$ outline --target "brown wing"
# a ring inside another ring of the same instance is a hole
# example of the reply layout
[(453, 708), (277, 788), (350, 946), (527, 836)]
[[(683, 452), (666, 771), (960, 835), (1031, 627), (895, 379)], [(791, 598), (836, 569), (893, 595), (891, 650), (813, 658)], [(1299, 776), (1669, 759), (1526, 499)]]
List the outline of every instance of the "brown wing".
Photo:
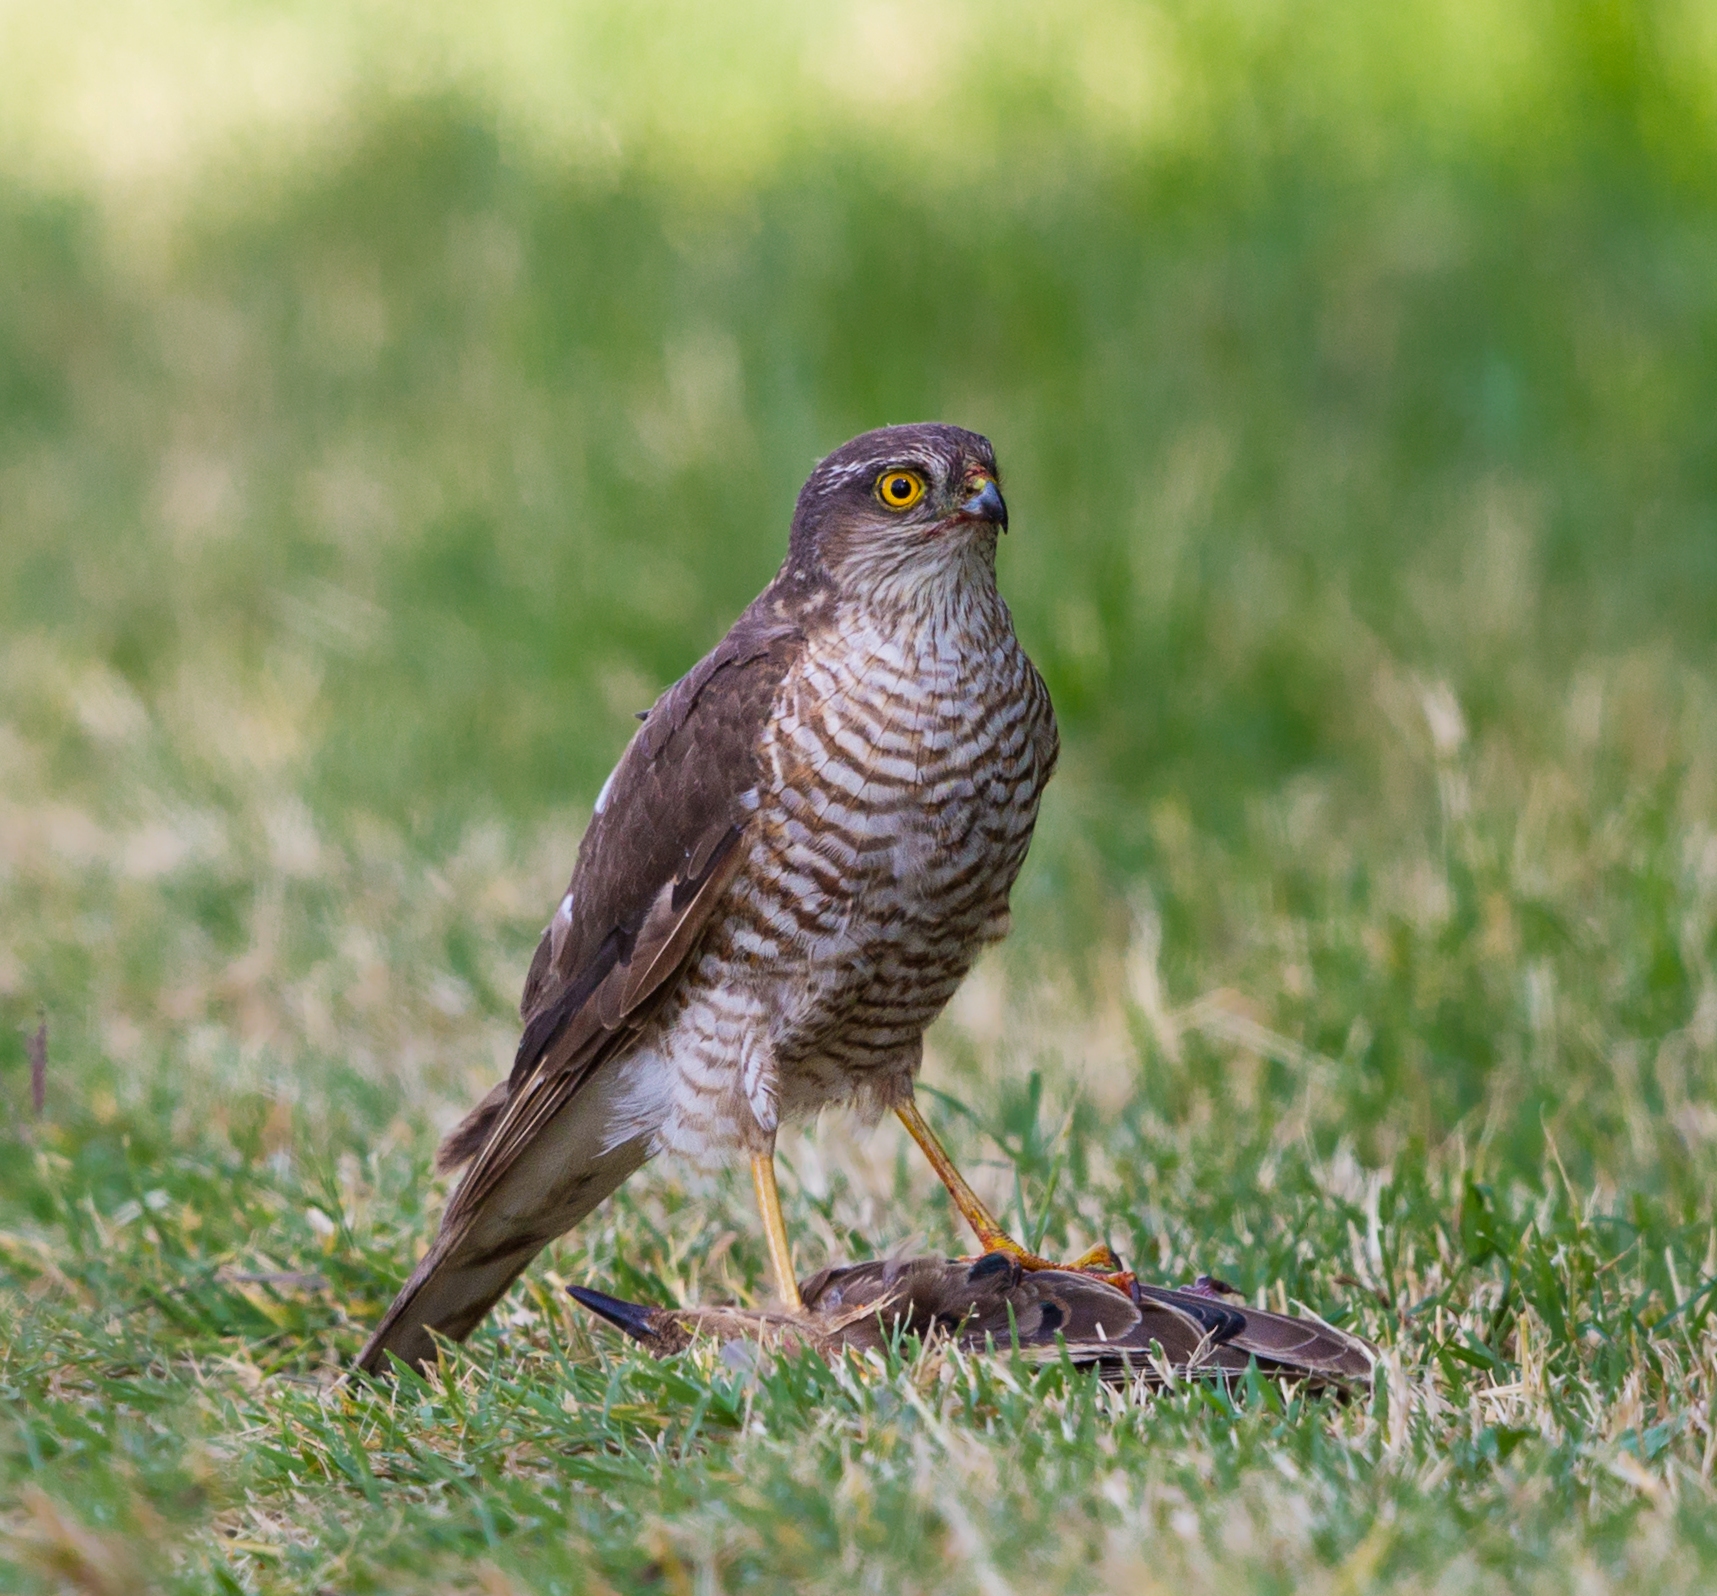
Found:
[(568, 892), (535, 952), (521, 1007), (525, 1027), (509, 1082), (492, 1092), (449, 1138), (440, 1155), (444, 1168), (476, 1155), (443, 1224), (455, 1224), (495, 1186), (530, 1140), (605, 1060), (626, 1044), (674, 987), (719, 900), (746, 857), (746, 832), (756, 805), (759, 744), (778, 689), (804, 639), (796, 626), (779, 617), (767, 590), (710, 655), (656, 702), (617, 765), (581, 844)]
[[(1025, 1350), (1057, 1347), (1057, 1335), (1073, 1346), (1119, 1347), (1135, 1342), (1144, 1321), (1158, 1317), (1094, 1277), (1062, 1270), (1025, 1271), (1005, 1254), (997, 1252), (972, 1260), (925, 1257), (874, 1261), (830, 1268), (809, 1279), (801, 1289), (807, 1309), (821, 1316), (840, 1318), (843, 1344), (878, 1347), (889, 1335), (904, 1330), (922, 1336), (937, 1332), (957, 1335), (963, 1345), (981, 1350), (988, 1342), (1005, 1349), (1016, 1341)], [(1192, 1351), (1202, 1338), (1199, 1328), (1179, 1315), (1165, 1315), (1157, 1330), (1171, 1356)]]
[(1060, 1270), (1024, 1271), (999, 1252), (972, 1262), (931, 1258), (877, 1261), (827, 1269), (803, 1285), (806, 1308), (820, 1316), (839, 1315), (841, 1344), (877, 1347), (891, 1331), (954, 1333), (967, 1348), (1017, 1345), (1030, 1356), (1059, 1356), (1062, 1345), (1075, 1364), (1100, 1366), (1107, 1375), (1139, 1374), (1153, 1379), (1162, 1363), (1179, 1373), (1238, 1377), (1254, 1358), (1263, 1374), (1350, 1387), (1369, 1381), (1376, 1356), (1368, 1344), (1319, 1320), (1274, 1314), (1199, 1290), (1141, 1285), (1134, 1303), (1092, 1275)]
[[(1221, 1360), (1226, 1366), (1243, 1368), (1248, 1359), (1256, 1359), (1262, 1372), (1364, 1384), (1371, 1379), (1377, 1356), (1370, 1344), (1317, 1318), (1279, 1314), (1251, 1307), (1233, 1297), (1216, 1298), (1200, 1290), (1140, 1285), (1144, 1299), (1197, 1317), (1209, 1324), (1219, 1337)], [(1232, 1323), (1218, 1323), (1221, 1315), (1231, 1316)]]

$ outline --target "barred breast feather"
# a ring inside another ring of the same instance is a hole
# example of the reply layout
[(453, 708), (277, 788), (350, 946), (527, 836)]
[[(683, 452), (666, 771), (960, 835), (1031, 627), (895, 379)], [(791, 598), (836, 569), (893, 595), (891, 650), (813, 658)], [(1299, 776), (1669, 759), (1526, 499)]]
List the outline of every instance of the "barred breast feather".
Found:
[(1057, 736), (1046, 690), (1016, 641), (1004, 606), (991, 590), (989, 601), (948, 613), (883, 615), (843, 606), (811, 637), (783, 679), (762, 744), (756, 816), (745, 859), (711, 924), (701, 956), (642, 1042), (628, 1072), (637, 1082), (631, 1113), (617, 1125), (616, 1138), (647, 1130), (656, 1146), (704, 1163), (767, 1147), (780, 1120), (848, 1101), (873, 1114), (908, 1097), (924, 1030), (946, 1004), (980, 950), (1008, 929), (1008, 896), (1028, 847), (1040, 797), (1055, 761)]

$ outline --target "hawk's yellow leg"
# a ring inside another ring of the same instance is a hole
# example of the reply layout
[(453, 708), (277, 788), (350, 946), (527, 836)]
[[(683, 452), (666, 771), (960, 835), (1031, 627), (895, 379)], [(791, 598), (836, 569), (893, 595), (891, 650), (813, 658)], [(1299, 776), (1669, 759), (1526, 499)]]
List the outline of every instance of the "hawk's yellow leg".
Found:
[(1071, 1263), (1057, 1263), (1034, 1254), (1007, 1234), (991, 1211), (975, 1193), (915, 1104), (909, 1100), (895, 1111), (947, 1189), (958, 1211), (972, 1228), (984, 1253), (1002, 1252), (1014, 1258), (1024, 1270), (1065, 1269), (1098, 1274), (1124, 1292), (1129, 1292), (1133, 1277), (1107, 1245), (1098, 1245)]
[(752, 1175), (778, 1296), (783, 1306), (791, 1312), (800, 1312), (803, 1306), (792, 1263), (789, 1244), (777, 1186), (772, 1152), (755, 1155), (751, 1162)]

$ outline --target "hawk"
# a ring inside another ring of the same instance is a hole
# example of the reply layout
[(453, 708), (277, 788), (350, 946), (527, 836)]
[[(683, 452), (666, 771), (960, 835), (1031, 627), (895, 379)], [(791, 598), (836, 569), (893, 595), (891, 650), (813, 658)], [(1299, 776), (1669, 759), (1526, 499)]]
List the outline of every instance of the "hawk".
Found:
[[(447, 1169), (470, 1161), (432, 1245), (360, 1354), (361, 1369), (434, 1361), (434, 1334), (463, 1340), (545, 1245), (578, 1223), (650, 1157), (667, 1151), (706, 1166), (749, 1157), (777, 1292), (790, 1310), (800, 1305), (773, 1169), (777, 1127), (835, 1104), (901, 1116), (987, 1251), (1048, 1267), (1010, 1239), (957, 1170), (912, 1101), (924, 1035), (983, 948), (1007, 934), (1010, 897), (1059, 748), (1047, 687), (1021, 647), (996, 582), (995, 555), (1008, 515), (990, 442), (956, 426), (920, 423), (863, 433), (820, 462), (798, 495), (784, 566), (713, 650), (653, 705), (599, 794), (571, 879), (533, 957), (522, 1000), (523, 1032), (511, 1074), (450, 1134), (438, 1158)], [(1097, 1272), (1121, 1268), (1102, 1247), (1078, 1263)]]

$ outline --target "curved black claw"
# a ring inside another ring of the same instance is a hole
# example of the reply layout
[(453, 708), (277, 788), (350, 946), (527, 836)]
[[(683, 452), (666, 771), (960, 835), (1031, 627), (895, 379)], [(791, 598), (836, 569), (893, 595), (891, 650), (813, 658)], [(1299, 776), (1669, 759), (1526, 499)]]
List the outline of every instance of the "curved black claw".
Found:
[(656, 1310), (613, 1297), (591, 1288), (571, 1285), (566, 1288), (570, 1296), (588, 1310), (605, 1319), (634, 1339), (647, 1344), (657, 1340), (659, 1334), (654, 1322)]

